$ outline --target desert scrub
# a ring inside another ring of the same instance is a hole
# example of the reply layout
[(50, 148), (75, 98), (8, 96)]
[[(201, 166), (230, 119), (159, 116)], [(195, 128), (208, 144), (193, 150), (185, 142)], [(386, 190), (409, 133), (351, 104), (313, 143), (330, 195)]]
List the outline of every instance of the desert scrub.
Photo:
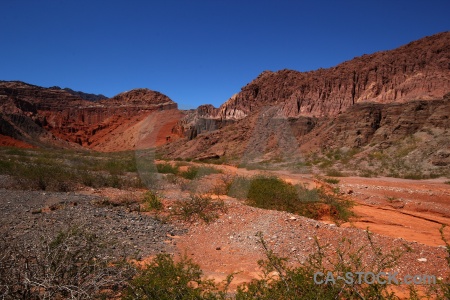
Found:
[[(255, 279), (239, 286), (236, 296), (237, 300), (258, 299), (399, 299), (390, 290), (388, 285), (375, 284), (369, 285), (356, 283), (347, 285), (343, 282), (336, 281), (336, 284), (315, 284), (314, 275), (317, 271), (325, 274), (332, 273), (335, 277), (342, 276), (347, 272), (357, 272), (357, 270), (364, 270), (377, 273), (397, 266), (400, 258), (404, 253), (411, 250), (406, 246), (386, 252), (382, 252), (382, 247), (376, 246), (371, 235), (367, 230), (367, 243), (363, 246), (357, 247), (353, 245), (351, 240), (342, 238), (336, 249), (327, 249), (328, 247), (319, 244), (316, 238), (316, 245), (317, 251), (309, 256), (307, 260), (298, 267), (289, 266), (288, 259), (277, 255), (270, 249), (264, 240), (262, 234), (258, 232), (259, 242), (265, 254), (265, 259), (258, 261), (263, 274), (262, 279)], [(367, 263), (363, 263), (365, 257), (372, 257)]]
[(341, 223), (347, 222), (355, 215), (351, 209), (353, 206), (353, 202), (349, 200), (339, 197), (339, 188), (337, 188), (331, 192), (327, 192), (323, 189), (318, 190), (320, 201), (326, 205), (329, 209), (329, 213), (334, 222), (338, 225), (343, 224)]
[(147, 191), (143, 196), (143, 206), (142, 210), (145, 211), (158, 211), (162, 209), (163, 209), (163, 204), (157, 194), (151, 191)]
[(339, 179), (335, 178), (325, 178), (322, 180), (330, 184), (337, 184), (341, 181)]
[(126, 290), (122, 299), (126, 300), (143, 299), (151, 299), (168, 300), (177, 299), (181, 300), (202, 299), (226, 299), (226, 289), (219, 289), (214, 280), (203, 278), (203, 273), (199, 266), (191, 260), (184, 256), (176, 263), (169, 254), (158, 254), (152, 262), (140, 270), (135, 278), (129, 282), (129, 286)]
[(214, 221), (219, 218), (219, 212), (226, 213), (226, 207), (224, 201), (220, 199), (213, 199), (209, 196), (205, 195), (201, 195), (191, 194), (188, 199), (184, 200), (179, 200), (175, 203), (171, 213), (172, 217), (178, 218), (184, 221), (192, 223), (198, 221), (202, 221), (206, 223), (210, 223)]
[(27, 189), (48, 190), (59, 191), (63, 192), (77, 189), (82, 185), (93, 187), (102, 187), (106, 186), (119, 188), (124, 187), (142, 187), (143, 184), (137, 174), (126, 174), (136, 169), (134, 157), (129, 153), (110, 153), (106, 154), (91, 152), (80, 152), (64, 150), (56, 150), (34, 149), (20, 152), (9, 149), (6, 150), (0, 149), (0, 174), (11, 175), (15, 180), (19, 188)]
[(229, 195), (246, 201), (248, 205), (265, 209), (284, 211), (301, 215), (309, 218), (318, 219), (325, 214), (329, 214), (338, 225), (349, 220), (354, 215), (351, 211), (352, 203), (340, 197), (336, 193), (330, 192), (326, 192), (322, 189), (308, 189), (304, 186), (300, 185), (292, 185), (275, 176), (258, 175), (250, 178), (242, 177), (236, 177), (229, 187)]
[(247, 197), (251, 182), (251, 178), (243, 176), (236, 176), (231, 180), (227, 181), (226, 184), (226, 194), (227, 194), (232, 197), (239, 199), (246, 199)]
[(292, 185), (285, 182), (279, 178), (274, 176), (257, 176), (252, 179), (249, 188), (247, 199), (248, 203), (253, 206), (266, 209), (283, 210), (283, 211), (296, 212), (296, 205), (301, 205), (295, 186)]
[(217, 169), (212, 167), (203, 166), (197, 167), (199, 166), (191, 166), (185, 171), (180, 173), (179, 175), (184, 178), (190, 180), (191, 180), (212, 174), (215, 174), (222, 173), (221, 171)]
[(29, 247), (21, 243), (13, 241), (6, 241), (4, 237), (0, 240), (0, 294), (3, 299), (86, 299), (99, 298), (110, 299), (118, 296), (118, 290), (125, 288), (126, 282), (134, 276), (135, 272), (134, 267), (122, 260), (114, 260), (111, 247), (107, 247), (107, 243), (83, 226), (77, 225), (63, 230), (53, 236), (43, 234), (39, 244)]
[(177, 175), (179, 172), (179, 167), (175, 165), (175, 166), (169, 163), (166, 162), (162, 163), (156, 164), (157, 171), (160, 173), (167, 174), (173, 174)]
[(326, 171), (326, 175), (328, 176), (335, 177), (342, 177), (346, 176), (340, 171), (332, 168)]

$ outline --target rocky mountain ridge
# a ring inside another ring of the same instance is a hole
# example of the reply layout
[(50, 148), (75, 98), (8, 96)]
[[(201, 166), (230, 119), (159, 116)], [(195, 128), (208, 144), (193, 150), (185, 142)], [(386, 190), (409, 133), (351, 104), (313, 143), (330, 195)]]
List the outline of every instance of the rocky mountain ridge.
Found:
[(304, 73), (290, 70), (283, 70), (276, 72), (265, 71), (258, 78), (242, 88), (241, 92), (231, 98), (219, 108), (219, 117), (224, 118), (242, 118), (229, 110), (242, 114), (247, 114), (256, 108), (266, 105), (282, 104), (282, 115), (289, 117), (312, 115), (319, 117), (336, 115), (344, 111), (356, 103), (366, 102), (389, 103), (421, 99), (424, 100), (441, 99), (443, 95), (450, 91), (450, 32), (444, 32), (412, 42), (396, 49), (358, 57), (328, 69), (321, 69)]
[[(182, 112), (172, 100), (161, 93), (145, 89), (137, 89), (122, 93), (109, 99), (57, 87), (43, 88), (19, 82), (0, 82), (0, 135), (35, 145), (52, 145), (60, 147), (81, 147), (103, 151), (117, 151), (168, 144), (164, 149), (169, 157), (199, 158), (243, 155), (250, 146), (262, 156), (275, 157), (280, 150), (278, 138), (290, 136), (280, 148), (318, 152), (335, 147), (362, 148), (372, 143), (385, 145), (390, 136), (395, 136), (389, 143), (399, 140), (395, 132), (407, 135), (416, 134), (422, 129), (441, 133), (446, 137), (446, 133), (440, 131), (447, 126), (448, 97), (444, 97), (450, 90), (450, 32), (445, 32), (415, 41), (393, 50), (364, 55), (330, 68), (307, 72), (300, 72), (291, 70), (265, 71), (218, 108), (208, 105), (203, 105), (194, 110)], [(447, 141), (444, 137), (436, 150), (446, 151)], [(417, 100), (428, 101), (424, 105), (408, 104)], [(391, 116), (389, 122), (382, 121), (386, 115)], [(411, 128), (405, 131), (399, 130), (396, 126)], [(387, 137), (380, 138), (380, 132), (385, 132)], [(436, 107), (444, 111), (438, 116)], [(332, 140), (339, 137), (340, 144)]]
[[(146, 89), (138, 89), (120, 94), (110, 99), (103, 99), (95, 101), (89, 101), (82, 98), (96, 98), (92, 95), (75, 93), (59, 88), (45, 88), (16, 81), (11, 82), (4, 81), (0, 83), (0, 134), (33, 144), (37, 145), (41, 144), (54, 145), (61, 147), (71, 147), (75, 144), (88, 148), (98, 148), (108, 149), (104, 142), (98, 142), (121, 127), (125, 130), (132, 125), (141, 121), (153, 112), (167, 110), (177, 110), (177, 104), (163, 94)], [(117, 147), (110, 150), (123, 150), (124, 145)], [(134, 146), (128, 145), (129, 150)]]

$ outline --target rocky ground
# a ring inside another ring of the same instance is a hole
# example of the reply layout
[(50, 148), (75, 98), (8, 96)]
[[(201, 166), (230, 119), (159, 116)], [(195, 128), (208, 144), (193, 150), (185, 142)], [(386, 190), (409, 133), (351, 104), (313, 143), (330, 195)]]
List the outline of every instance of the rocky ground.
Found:
[[(225, 202), (227, 212), (220, 212), (217, 220), (209, 224), (199, 221), (190, 223), (177, 220), (162, 224), (153, 214), (139, 211), (139, 204), (116, 205), (127, 197), (143, 194), (139, 190), (127, 191), (110, 188), (97, 189), (87, 188), (81, 191), (65, 193), (0, 189), (1, 231), (6, 241), (20, 240), (28, 247), (33, 247), (39, 237), (74, 224), (86, 225), (97, 234), (108, 239), (119, 255), (133, 255), (139, 252), (138, 258), (146, 260), (161, 252), (173, 253), (177, 256), (186, 255), (200, 265), (206, 276), (220, 281), (230, 274), (235, 273), (231, 288), (232, 292), (241, 283), (256, 278), (262, 274), (256, 261), (264, 258), (264, 252), (257, 234), (261, 232), (270, 249), (280, 256), (287, 257), (292, 265), (304, 263), (310, 255), (318, 251), (316, 240), (325, 250), (327, 257), (335, 257), (337, 249), (347, 249), (362, 256), (365, 265), (364, 269), (354, 271), (371, 271), (376, 265), (376, 255), (367, 237), (367, 226), (373, 235), (373, 244), (387, 254), (394, 250), (407, 251), (389, 272), (399, 272), (400, 276), (407, 274), (425, 274), (444, 278), (450, 274), (446, 259), (448, 255), (439, 233), (440, 224), (450, 224), (450, 187), (444, 179), (422, 180), (408, 180), (388, 178), (339, 177), (339, 183), (328, 186), (340, 189), (341, 195), (355, 202), (354, 211), (357, 215), (352, 221), (338, 226), (326, 220), (318, 221), (285, 212), (265, 210), (247, 206), (243, 202), (225, 195), (218, 196)], [(214, 186), (215, 182), (223, 176), (239, 175), (251, 176), (262, 172), (275, 174), (288, 182), (304, 184), (310, 188), (327, 184), (310, 174), (296, 174), (285, 171), (270, 171), (250, 170), (223, 165), (215, 166), (225, 173), (209, 175), (192, 183), (206, 191)], [(166, 209), (170, 210), (174, 202), (188, 197), (188, 191), (175, 182), (160, 186), (159, 192)], [(8, 177), (2, 177), (3, 186), (7, 186)], [(351, 245), (342, 240), (351, 241)]]
[(0, 230), (5, 241), (10, 242), (16, 241), (28, 248), (32, 247), (38, 243), (43, 234), (52, 236), (70, 226), (84, 226), (88, 228), (94, 233), (107, 240), (110, 247), (114, 249), (116, 255), (125, 255), (139, 258), (163, 252), (173, 252), (174, 248), (166, 242), (170, 236), (183, 234), (184, 230), (178, 229), (171, 225), (162, 223), (150, 216), (133, 211), (125, 206), (114, 206), (103, 203), (105, 198), (97, 196), (70, 192), (66, 193), (35, 191), (24, 191), (0, 189), (0, 213), (2, 217)]
[[(261, 275), (257, 261), (264, 258), (264, 252), (256, 233), (261, 232), (270, 248), (279, 255), (288, 258), (292, 264), (304, 263), (310, 254), (317, 252), (316, 237), (320, 245), (326, 246), (329, 256), (334, 257), (343, 239), (351, 240), (351, 249), (356, 252), (362, 246), (361, 254), (366, 264), (366, 271), (375, 266), (374, 260), (375, 256), (367, 236), (367, 227), (373, 234), (374, 244), (386, 254), (393, 250), (404, 250), (409, 248), (410, 252), (404, 254), (392, 272), (398, 272), (402, 276), (406, 274), (426, 274), (444, 278), (450, 273), (446, 260), (447, 254), (439, 232), (440, 224), (449, 224), (450, 186), (441, 180), (408, 180), (389, 178), (373, 178), (341, 177), (338, 185), (342, 194), (355, 202), (353, 210), (357, 215), (351, 222), (344, 223), (339, 227), (328, 221), (316, 221), (285, 212), (266, 210), (250, 207), (235, 199), (224, 196), (229, 211), (212, 224), (195, 223), (191, 225), (186, 235), (173, 238), (180, 252), (187, 254), (200, 264), (207, 275), (223, 281), (229, 273), (237, 273), (232, 288), (239, 284)], [(295, 174), (285, 171), (271, 171), (290, 183), (301, 183), (311, 187), (325, 184), (309, 174)], [(238, 175), (253, 175), (262, 171), (241, 169), (223, 166), (223, 169)], [(404, 205), (398, 205), (396, 201), (404, 201)], [(416, 207), (429, 208), (420, 210)]]

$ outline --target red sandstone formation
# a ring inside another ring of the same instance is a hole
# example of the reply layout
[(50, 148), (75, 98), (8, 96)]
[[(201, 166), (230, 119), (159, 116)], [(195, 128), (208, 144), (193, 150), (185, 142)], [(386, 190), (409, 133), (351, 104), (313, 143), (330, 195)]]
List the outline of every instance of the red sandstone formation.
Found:
[[(92, 95), (56, 87), (44, 88), (19, 82), (0, 82), (0, 134), (35, 145), (42, 143), (65, 147), (85, 147), (103, 151), (117, 151), (165, 144), (176, 140), (183, 135), (192, 140), (204, 132), (208, 138), (193, 141), (182, 148), (176, 142), (168, 152), (183, 157), (211, 157), (222, 156), (225, 152), (241, 153), (256, 131), (263, 139), (284, 134), (272, 130), (266, 134), (261, 126), (285, 128), (267, 117), (286, 119), (294, 135), (304, 149), (323, 149), (345, 145), (349, 147), (365, 145), (373, 139), (380, 141), (398, 133), (411, 134), (422, 128), (447, 126), (443, 116), (437, 116), (435, 112), (438, 106), (446, 111), (448, 100), (440, 104), (423, 104), (423, 112), (405, 114), (411, 107), (401, 105), (412, 100), (439, 100), (450, 91), (450, 32), (445, 32), (413, 42), (394, 50), (361, 56), (332, 68), (302, 73), (290, 70), (265, 71), (217, 109), (210, 105), (202, 105), (198, 109), (183, 113), (178, 110), (176, 104), (163, 94), (145, 89), (138, 89), (120, 94), (110, 99), (105, 99), (100, 95)], [(395, 123), (402, 128), (413, 128), (406, 131), (388, 127)], [(329, 141), (329, 136), (340, 137), (339, 142)], [(349, 130), (351, 126), (363, 128)], [(269, 147), (260, 151), (270, 151)], [(416, 121), (421, 124), (412, 126)], [(356, 118), (365, 118), (367, 122)], [(237, 141), (236, 146), (229, 148)]]
[(367, 102), (390, 103), (421, 99), (425, 100), (440, 99), (450, 91), (450, 32), (444, 32), (412, 42), (394, 50), (379, 52), (374, 54), (361, 56), (328, 69), (322, 69), (305, 73), (289, 70), (283, 70), (276, 72), (265, 71), (219, 108), (218, 117), (225, 119), (239, 119), (262, 106), (271, 105), (279, 105), (283, 116), (291, 117), (304, 116), (332, 116), (344, 111), (356, 103)]
[[(44, 88), (19, 82), (0, 82), (0, 133), (7, 136), (33, 144), (48, 144), (66, 147), (74, 147), (74, 144), (102, 151), (116, 151), (134, 149), (139, 142), (139, 124), (151, 115), (164, 116), (159, 123), (165, 125), (154, 142), (146, 145), (151, 146), (159, 145), (169, 137), (167, 141), (175, 139), (176, 135), (171, 134), (171, 129), (181, 117), (181, 113), (177, 109), (177, 104), (163, 94), (146, 89), (138, 89), (120, 94), (110, 99), (105, 99), (93, 102), (82, 99), (79, 94), (56, 88)], [(88, 94), (82, 94), (88, 98), (94, 98)], [(168, 111), (172, 113), (160, 114)]]

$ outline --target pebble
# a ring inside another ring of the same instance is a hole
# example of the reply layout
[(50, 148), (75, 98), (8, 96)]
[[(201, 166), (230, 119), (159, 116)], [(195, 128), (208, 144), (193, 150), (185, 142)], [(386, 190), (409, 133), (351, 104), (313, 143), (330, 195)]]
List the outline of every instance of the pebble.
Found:
[(427, 262), (427, 259), (425, 258), (421, 258), (417, 259), (419, 262)]

